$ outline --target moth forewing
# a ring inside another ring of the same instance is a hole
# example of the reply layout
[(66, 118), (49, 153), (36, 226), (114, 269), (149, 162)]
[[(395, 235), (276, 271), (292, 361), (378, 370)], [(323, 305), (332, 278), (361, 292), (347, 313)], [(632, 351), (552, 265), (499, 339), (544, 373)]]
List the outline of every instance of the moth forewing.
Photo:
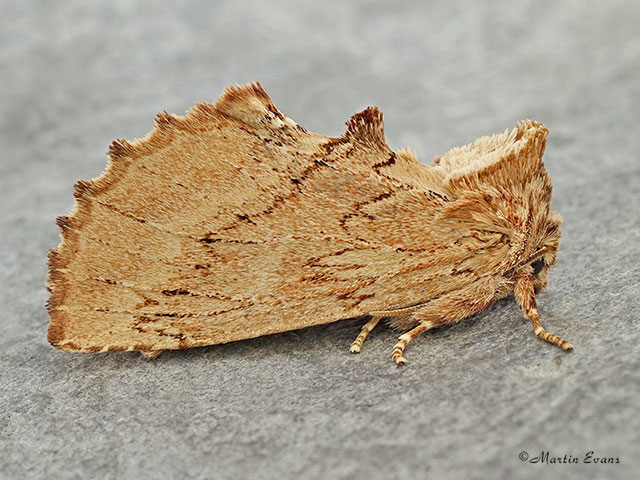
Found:
[[(529, 283), (503, 274), (539, 247), (513, 240), (523, 232), (544, 232), (543, 219), (530, 218), (532, 193), (524, 180), (545, 170), (540, 161), (547, 129), (533, 121), (523, 122), (515, 129), (448, 152), (432, 166), (423, 165), (410, 150), (392, 151), (386, 144), (381, 112), (371, 107), (349, 119), (345, 134), (337, 139), (311, 133), (281, 113), (259, 84), (228, 88), (215, 104), (198, 103), (183, 117), (161, 113), (152, 132), (139, 142), (115, 141), (109, 149), (110, 164), (101, 178), (76, 184), (76, 207), (70, 215), (59, 219), (63, 242), (49, 254), (49, 341), (60, 349), (85, 352), (136, 350), (151, 358), (163, 350), (212, 345), (373, 314), (351, 351), (359, 351), (366, 336), (384, 313), (397, 328), (406, 329), (392, 355), (400, 365), (405, 345), (421, 332), (438, 325), (459, 321), (485, 308), (520, 284), (520, 298), (526, 298)], [(550, 188), (550, 182), (542, 178), (541, 188)]]

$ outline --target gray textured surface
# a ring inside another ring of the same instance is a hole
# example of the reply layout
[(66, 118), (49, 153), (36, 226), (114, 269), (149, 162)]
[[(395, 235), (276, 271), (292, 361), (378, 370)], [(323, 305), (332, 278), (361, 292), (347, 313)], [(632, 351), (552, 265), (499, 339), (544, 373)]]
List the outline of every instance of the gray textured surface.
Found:
[[(0, 343), (0, 475), (5, 478), (394, 478), (630, 478), (640, 467), (638, 304), (640, 237), (640, 87), (640, 9), (637, 2), (397, 2), (276, 3), (192, 2), (183, 7), (139, 2), (24, 2), (3, 2), (0, 24), (0, 283)], [(385, 112), (387, 139), (393, 149), (409, 145), (425, 160), (481, 135), (504, 130), (527, 116), (544, 122), (551, 131), (545, 159), (554, 181), (554, 206), (565, 218), (559, 262), (539, 300), (544, 325), (576, 344), (571, 355), (537, 340), (513, 301), (502, 301), (488, 312), (458, 325), (426, 334), (408, 349), (409, 367), (397, 370), (388, 357), (396, 334), (383, 328), (373, 334), (359, 357), (347, 352), (359, 324), (347, 322), (222, 346), (166, 353), (153, 363), (132, 354), (83, 355), (59, 352), (46, 344), (46, 250), (59, 242), (55, 218), (71, 209), (73, 181), (98, 175), (107, 162), (103, 153), (112, 139), (144, 136), (158, 110), (184, 112), (194, 101), (215, 99), (227, 83), (260, 80), (282, 111), (311, 130), (337, 135), (348, 116), (373, 103)], [(617, 465), (539, 465), (517, 459), (523, 449), (534, 456), (543, 451), (582, 458), (587, 451), (621, 459)]]

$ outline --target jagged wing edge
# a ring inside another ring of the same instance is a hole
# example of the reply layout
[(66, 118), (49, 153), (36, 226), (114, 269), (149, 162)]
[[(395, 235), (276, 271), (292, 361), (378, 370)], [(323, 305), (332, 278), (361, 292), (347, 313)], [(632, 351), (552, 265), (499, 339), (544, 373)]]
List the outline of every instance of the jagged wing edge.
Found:
[(369, 147), (390, 150), (386, 142), (384, 133), (383, 114), (377, 107), (369, 107), (361, 112), (354, 114), (346, 123), (347, 129), (341, 138), (346, 141), (352, 141)]
[(156, 116), (153, 129), (144, 137), (131, 142), (121, 139), (114, 140), (108, 150), (108, 165), (101, 175), (89, 181), (79, 180), (74, 186), (75, 205), (69, 215), (57, 217), (56, 222), (61, 231), (61, 241), (58, 246), (48, 251), (48, 279), (47, 288), (51, 294), (46, 304), (50, 319), (48, 334), (48, 341), (55, 346), (64, 339), (65, 320), (63, 311), (57, 309), (65, 300), (64, 272), (73, 254), (73, 247), (77, 240), (77, 232), (91, 215), (90, 197), (110, 188), (124, 176), (119, 173), (127, 169), (132, 161), (149, 154), (170, 144), (175, 136), (182, 131), (194, 133), (198, 131), (206, 131), (207, 123), (221, 115), (235, 118), (240, 121), (251, 122), (252, 118), (248, 113), (260, 105), (263, 112), (265, 107), (276, 118), (294, 127), (303, 132), (307, 131), (280, 113), (259, 82), (242, 85), (228, 86), (215, 104), (196, 102), (183, 117), (162, 111)]

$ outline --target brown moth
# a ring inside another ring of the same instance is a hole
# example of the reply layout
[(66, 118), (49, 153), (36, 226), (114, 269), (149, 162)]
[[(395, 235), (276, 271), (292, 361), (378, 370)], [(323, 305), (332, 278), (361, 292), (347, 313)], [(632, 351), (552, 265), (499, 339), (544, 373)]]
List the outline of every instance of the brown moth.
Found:
[(421, 164), (411, 150), (392, 151), (385, 142), (381, 112), (372, 107), (352, 116), (342, 137), (334, 138), (309, 132), (281, 113), (258, 83), (228, 88), (215, 104), (197, 103), (184, 118), (161, 112), (151, 133), (135, 143), (117, 139), (110, 147), (107, 172), (93, 181), (79, 181), (75, 187), (76, 208), (69, 216), (58, 218), (63, 240), (49, 255), (49, 342), (63, 350), (89, 352), (138, 350), (151, 359), (164, 350), (219, 344), (357, 317), (369, 317), (350, 349), (357, 354), (370, 331), (384, 318), (402, 333), (391, 357), (401, 366), (406, 345), (427, 329), (464, 320), (512, 293), (539, 338), (570, 351), (572, 344), (542, 328), (534, 293), (544, 287), (559, 245), (561, 217), (550, 209), (552, 184), (541, 159), (548, 130), (541, 124), (527, 119), (513, 129), (449, 151), (430, 165)]

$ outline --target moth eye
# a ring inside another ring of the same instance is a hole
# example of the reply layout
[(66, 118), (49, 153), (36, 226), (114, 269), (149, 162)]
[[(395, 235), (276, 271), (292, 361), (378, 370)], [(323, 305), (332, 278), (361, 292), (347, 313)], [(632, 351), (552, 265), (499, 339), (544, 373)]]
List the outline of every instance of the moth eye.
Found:
[(545, 264), (544, 260), (541, 258), (532, 263), (531, 265), (533, 268), (533, 275), (536, 276), (544, 268)]

